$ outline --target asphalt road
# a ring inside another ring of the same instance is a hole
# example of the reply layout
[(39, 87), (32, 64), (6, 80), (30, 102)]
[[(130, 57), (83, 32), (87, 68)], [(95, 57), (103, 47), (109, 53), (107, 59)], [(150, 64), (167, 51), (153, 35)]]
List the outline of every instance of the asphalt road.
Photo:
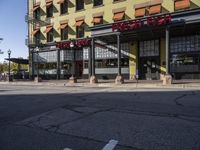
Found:
[(108, 88), (98, 87), (94, 88), (90, 87), (73, 87), (33, 86), (28, 86), (0, 85), (0, 150), (83, 150), (166, 150), (200, 150), (200, 91), (177, 89), (143, 89), (125, 88), (121, 89), (120, 87)]

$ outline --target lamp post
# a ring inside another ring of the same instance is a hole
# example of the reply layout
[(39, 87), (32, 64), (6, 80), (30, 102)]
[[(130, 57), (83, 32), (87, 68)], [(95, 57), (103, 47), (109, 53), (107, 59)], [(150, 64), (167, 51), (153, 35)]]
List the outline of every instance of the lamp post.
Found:
[(76, 57), (75, 59), (76, 55), (74, 48), (74, 43), (71, 39), (70, 46), (71, 49), (73, 54), (72, 59), (72, 75), (69, 80), (70, 83), (77, 83), (77, 80), (75, 76), (75, 61)]
[(11, 50), (9, 48), (8, 53), (9, 62), (8, 75), (8, 80), (9, 82), (12, 81), (10, 75), (10, 62)]

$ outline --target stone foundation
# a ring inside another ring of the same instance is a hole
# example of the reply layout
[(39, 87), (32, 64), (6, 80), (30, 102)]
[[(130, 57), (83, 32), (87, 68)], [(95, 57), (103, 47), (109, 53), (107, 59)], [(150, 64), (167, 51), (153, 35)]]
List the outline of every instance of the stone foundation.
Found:
[(42, 82), (42, 78), (38, 77), (35, 77), (34, 80), (35, 84), (36, 83)]
[(69, 83), (72, 84), (77, 83), (77, 78), (73, 76), (69, 78)]
[(118, 75), (115, 80), (115, 84), (123, 84), (124, 83), (124, 79), (123, 76), (119, 75)]
[(172, 83), (172, 76), (169, 74), (168, 74), (164, 76), (163, 79), (163, 85), (171, 85)]
[(91, 76), (90, 79), (90, 84), (93, 84), (98, 83), (98, 80), (96, 76)]

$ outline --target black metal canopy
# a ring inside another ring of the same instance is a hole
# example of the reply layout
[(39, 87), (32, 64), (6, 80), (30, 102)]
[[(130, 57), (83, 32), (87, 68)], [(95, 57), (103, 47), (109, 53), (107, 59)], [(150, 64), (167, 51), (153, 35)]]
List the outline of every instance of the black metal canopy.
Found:
[(8, 58), (4, 59), (9, 61), (10, 60), (12, 62), (19, 64), (29, 64), (29, 60), (28, 59), (18, 58), (9, 58), (11, 59)]

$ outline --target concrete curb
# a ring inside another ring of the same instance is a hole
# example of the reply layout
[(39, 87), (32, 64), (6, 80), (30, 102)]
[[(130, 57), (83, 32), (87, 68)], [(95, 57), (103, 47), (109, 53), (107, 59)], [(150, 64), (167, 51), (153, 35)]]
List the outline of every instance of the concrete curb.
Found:
[(41, 82), (37, 83), (33, 82), (0, 82), (0, 86), (3, 85), (13, 85), (24, 86), (22, 85), (31, 86), (45, 86), (68, 87), (94, 87), (117, 88), (158, 88), (167, 89), (165, 88), (172, 89), (170, 88), (179, 89), (193, 89), (200, 90), (200, 84), (194, 84), (190, 83), (186, 84), (180, 84), (164, 85), (156, 83), (157, 84), (149, 83), (129, 83), (125, 84), (117, 85), (114, 83), (99, 83), (95, 84), (85, 83), (78, 83), (72, 84), (65, 82), (61, 83), (49, 82)]

